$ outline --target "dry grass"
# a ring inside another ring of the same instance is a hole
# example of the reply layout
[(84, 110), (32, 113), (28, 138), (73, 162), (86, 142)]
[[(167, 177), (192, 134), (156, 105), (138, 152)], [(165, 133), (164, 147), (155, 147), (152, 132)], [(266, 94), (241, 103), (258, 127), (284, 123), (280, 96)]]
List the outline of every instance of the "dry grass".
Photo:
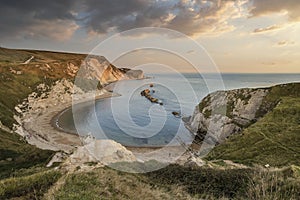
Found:
[(85, 173), (76, 173), (68, 177), (64, 186), (59, 190), (55, 196), (55, 199), (74, 199), (72, 200), (81, 199), (89, 200), (96, 199), (142, 199), (146, 200), (161, 199), (193, 199), (189, 194), (184, 191), (179, 187), (175, 187), (173, 186), (167, 189), (158, 186), (154, 184), (150, 183), (148, 179), (142, 176), (138, 175), (119, 172), (108, 168), (100, 168), (91, 172)]
[(51, 171), (47, 171), (36, 173), (31, 175), (18, 177), (14, 177), (6, 179), (0, 181), (0, 199), (8, 199), (12, 198), (17, 197), (21, 199), (40, 199), (43, 195), (43, 193), (47, 191), (52, 184), (56, 182), (61, 175), (60, 171), (56, 171), (50, 170)]

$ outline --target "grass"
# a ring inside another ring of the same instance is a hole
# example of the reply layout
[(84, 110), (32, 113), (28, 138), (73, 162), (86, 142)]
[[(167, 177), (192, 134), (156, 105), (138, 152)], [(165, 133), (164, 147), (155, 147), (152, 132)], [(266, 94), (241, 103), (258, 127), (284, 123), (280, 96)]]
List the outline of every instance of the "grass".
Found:
[(180, 187), (189, 194), (197, 198), (205, 198), (209, 197), (220, 198), (234, 198), (239, 196), (246, 192), (249, 180), (250, 170), (240, 169), (235, 169), (224, 171), (224, 170), (205, 168), (195, 168), (183, 167), (176, 165), (172, 165), (154, 172), (148, 173), (147, 175), (152, 182), (157, 184), (162, 187), (165, 185), (173, 185), (177, 187)]
[(249, 199), (277, 200), (282, 199), (297, 199), (300, 195), (300, 180), (298, 176), (294, 174), (293, 166), (280, 171), (264, 170), (255, 170), (252, 177), (251, 177), (249, 186), (246, 194)]
[(49, 171), (45, 171), (26, 176), (17, 177), (13, 177), (6, 179), (0, 181), (0, 199), (8, 199), (16, 197), (20, 199), (41, 199), (46, 191), (58, 180), (61, 175), (62, 174), (58, 171), (52, 170), (47, 170)]
[(101, 168), (85, 173), (84, 172), (76, 173), (68, 176), (65, 183), (61, 189), (55, 194), (55, 199), (61, 200), (66, 199), (80, 200), (83, 199), (87, 200), (102, 199), (162, 199), (191, 199), (190, 195), (179, 188), (171, 186), (168, 188), (160, 187), (150, 182), (147, 177), (141, 175), (135, 174), (130, 174), (121, 172), (108, 168)]
[[(15, 121), (12, 115), (16, 114), (14, 108), (26, 98), (30, 93), (34, 92), (39, 84), (44, 83), (50, 87), (57, 80), (64, 78), (73, 80), (71, 76), (67, 75), (66, 72), (69, 63), (72, 63), (79, 67), (82, 61), (86, 56), (82, 54), (77, 54), (59, 53), (43, 51), (27, 50), (17, 50), (0, 48), (0, 119), (3, 124), (11, 128)], [(21, 64), (26, 60), (33, 56), (35, 58), (28, 64)], [(43, 68), (46, 64), (50, 66), (51, 69), (46, 70)], [(11, 70), (19, 71), (23, 72), (20, 74), (12, 73)]]
[(18, 171), (25, 168), (29, 168), (35, 166), (44, 166), (50, 159), (54, 153), (53, 151), (43, 150), (37, 148), (33, 146), (28, 144), (23, 141), (21, 137), (14, 133), (10, 133), (0, 130), (0, 153), (1, 151), (0, 158), (0, 179), (6, 178), (12, 175)]
[[(15, 106), (22, 102), (28, 95), (36, 90), (35, 88), (41, 83), (51, 86), (56, 80), (63, 78), (68, 78), (65, 72), (68, 62), (80, 63), (80, 59), (84, 58), (84, 55), (76, 54), (56, 53), (52, 52), (28, 50), (17, 50), (0, 48), (0, 122), (11, 129), (16, 122), (13, 116), (17, 114), (15, 111)], [(20, 169), (29, 168), (37, 165), (42, 167), (54, 153), (51, 151), (44, 151), (25, 143), (17, 134), (0, 130), (0, 179), (8, 177)], [(49, 63), (51, 70), (46, 71), (39, 67), (46, 63)], [(32, 56), (36, 57), (27, 65), (21, 64)], [(10, 72), (13, 70), (22, 72), (21, 74), (17, 74)]]
[(198, 168), (193, 168), (176, 165), (170, 165), (165, 168), (144, 174), (130, 174), (114, 170), (107, 167), (103, 168), (99, 168), (89, 172), (78, 172), (67, 176), (63, 185), (55, 194), (54, 199), (150, 199), (251, 199), (255, 200), (276, 199), (296, 199), (300, 194), (300, 185), (298, 173), (299, 168), (294, 166), (272, 171), (259, 168), (249, 169), (234, 169)]

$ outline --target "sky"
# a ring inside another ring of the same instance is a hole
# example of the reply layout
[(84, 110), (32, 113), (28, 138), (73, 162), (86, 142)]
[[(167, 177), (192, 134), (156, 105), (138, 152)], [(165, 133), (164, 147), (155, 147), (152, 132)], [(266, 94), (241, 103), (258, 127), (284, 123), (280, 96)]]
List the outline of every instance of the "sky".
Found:
[[(165, 0), (53, 0), (49, 1), (33, 0), (0, 0), (0, 46), (10, 48), (42, 49), (44, 50), (89, 53), (100, 43), (108, 39), (115, 34), (135, 28), (148, 27), (154, 27), (177, 31), (196, 41), (213, 61), (221, 72), (228, 73), (300, 73), (300, 0), (294, 0)], [(186, 62), (182, 62), (169, 55), (157, 51), (147, 50), (142, 53), (139, 51), (135, 51), (119, 60), (114, 62), (122, 66), (130, 66), (152, 62), (162, 62), (167, 65), (176, 66), (178, 70), (189, 71), (189, 67), (185, 66)], [(146, 38), (141, 34), (137, 33), (130, 36), (121, 36), (123, 41), (108, 50), (102, 49), (98, 53), (105, 56), (107, 52), (117, 50), (121, 45), (126, 46), (137, 42), (141, 39), (151, 41), (152, 37)], [(198, 56), (199, 61), (203, 58), (194, 52), (198, 52), (186, 43), (186, 38), (174, 37), (167, 34), (171, 41), (171, 46), (166, 45), (167, 50), (173, 45), (184, 49), (182, 54)]]

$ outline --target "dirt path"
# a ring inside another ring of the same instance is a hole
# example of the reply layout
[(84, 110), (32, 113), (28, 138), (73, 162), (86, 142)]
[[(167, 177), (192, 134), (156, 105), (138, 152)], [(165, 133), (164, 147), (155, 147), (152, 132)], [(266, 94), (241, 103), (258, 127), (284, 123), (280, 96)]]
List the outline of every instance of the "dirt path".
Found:
[(34, 56), (31, 56), (30, 58), (23, 63), (21, 64), (29, 64), (32, 59), (34, 59)]

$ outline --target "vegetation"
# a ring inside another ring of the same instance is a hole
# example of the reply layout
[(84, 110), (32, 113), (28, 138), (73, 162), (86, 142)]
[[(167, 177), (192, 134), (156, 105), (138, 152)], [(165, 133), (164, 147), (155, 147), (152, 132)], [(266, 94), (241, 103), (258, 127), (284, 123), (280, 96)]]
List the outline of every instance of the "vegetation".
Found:
[[(0, 48), (0, 119), (1, 123), (10, 128), (16, 123), (13, 117), (15, 114), (15, 106), (22, 102), (30, 93), (34, 92), (36, 87), (41, 83), (51, 86), (57, 80), (63, 78), (72, 78), (64, 73), (69, 62), (77, 63), (85, 56), (77, 54), (70, 54), (28, 50), (15, 50)], [(56, 181), (59, 176), (60, 172), (48, 171), (45, 166), (55, 152), (52, 151), (42, 150), (26, 143), (24, 139), (15, 133), (0, 129), (0, 199), (6, 199), (14, 197), (22, 197), (19, 199), (36, 199), (50, 187)], [(32, 56), (35, 58), (28, 64), (21, 64), (28, 59)], [(45, 69), (45, 62), (49, 65), (51, 69)]]
[(14, 177), (6, 179), (0, 181), (0, 199), (9, 199), (14, 197), (18, 197), (20, 199), (29, 199), (27, 200), (36, 199), (41, 199), (41, 198), (44, 194), (58, 179), (61, 175), (62, 174), (58, 171), (53, 170), (43, 171), (45, 172), (36, 173), (31, 175), (18, 177)]
[(0, 179), (9, 177), (18, 171), (24, 168), (29, 168), (35, 166), (44, 166), (50, 159), (54, 153), (52, 151), (42, 150), (35, 147), (26, 143), (21, 137), (16, 134), (10, 133), (0, 130), (0, 153), (1, 151), (0, 158)]
[(225, 170), (206, 168), (197, 168), (183, 167), (176, 165), (172, 165), (154, 172), (148, 173), (147, 175), (153, 183), (160, 185), (162, 187), (168, 185), (173, 185), (181, 187), (185, 191), (191, 195), (197, 198), (205, 198), (209, 197), (220, 198), (226, 197), (227, 198), (233, 198), (238, 197), (245, 193), (249, 182), (250, 170), (246, 169), (239, 169)]
[[(11, 128), (15, 121), (13, 117), (15, 113), (14, 108), (26, 98), (30, 93), (34, 92), (39, 84), (44, 83), (50, 86), (59, 79), (65, 78), (72, 79), (72, 77), (66, 73), (69, 62), (80, 66), (81, 62), (85, 57), (85, 55), (79, 54), (57, 53), (53, 52), (29, 50), (16, 50), (0, 48), (0, 121), (5, 125)], [(22, 64), (27, 60), (33, 56), (35, 57), (29, 64)]]
[(130, 174), (118, 171), (108, 168), (101, 168), (88, 172), (82, 172), (73, 174), (67, 177), (65, 183), (59, 191), (55, 195), (55, 199), (68, 199), (79, 200), (84, 199), (88, 200), (99, 199), (191, 199), (189, 194), (183, 191), (179, 188), (173, 186), (167, 187), (169, 188), (160, 187), (150, 182), (148, 178), (145, 176), (137, 174)]
[(199, 103), (198, 108), (199, 106), (199, 111), (202, 112), (204, 108), (205, 108), (210, 104), (211, 100), (210, 94), (208, 95)]
[(158, 171), (142, 174), (130, 174), (114, 170), (106, 167), (97, 169), (90, 172), (78, 172), (68, 176), (65, 181), (65, 183), (55, 194), (55, 199), (151, 199), (253, 199), (257, 200), (268, 199), (296, 199), (300, 194), (299, 168), (293, 166), (279, 170), (264, 170), (259, 168), (251, 169), (231, 169), (197, 168), (184, 167), (177, 165), (171, 165)]

